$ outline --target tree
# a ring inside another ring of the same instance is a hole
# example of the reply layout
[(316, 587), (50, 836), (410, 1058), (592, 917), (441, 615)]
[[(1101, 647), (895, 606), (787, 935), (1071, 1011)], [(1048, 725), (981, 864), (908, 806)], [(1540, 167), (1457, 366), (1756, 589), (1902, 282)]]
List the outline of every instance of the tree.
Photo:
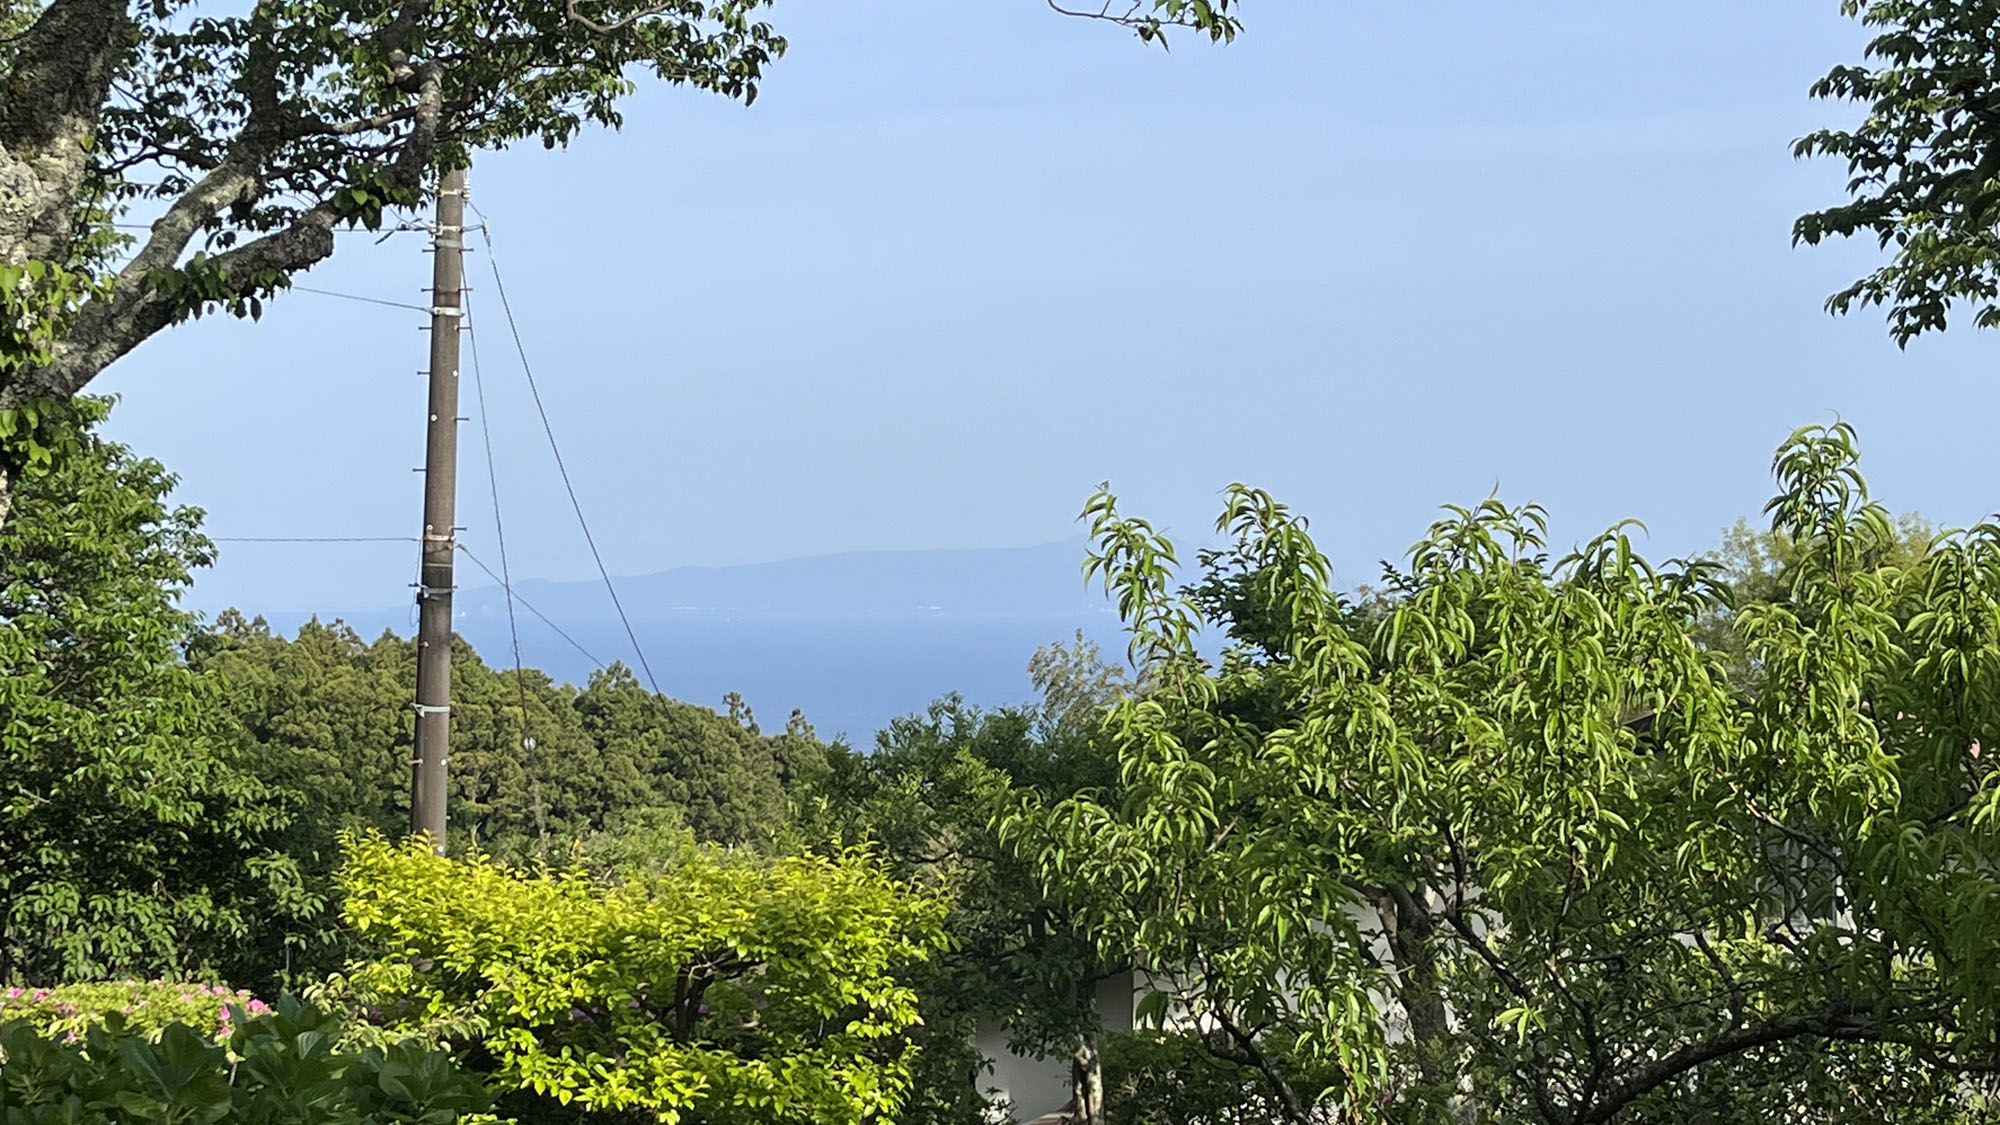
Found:
[[(0, 14), (0, 269), (0, 413), (61, 403), (152, 334), (210, 310), (255, 318), (265, 300), (334, 251), (336, 230), (371, 228), (420, 203), (438, 172), (465, 167), (473, 151), (535, 140), (553, 148), (591, 124), (616, 127), (637, 73), (750, 103), (787, 42), (759, 17), (768, 0), (501, 0), (483, 5), (443, 0), (259, 0), (242, 10), (210, 13), (178, 0), (10, 0)], [(1077, 12), (1128, 26), (1149, 42), (1178, 26), (1225, 41), (1238, 29), (1230, 0), (1134, 0), (1120, 11)], [(0, 428), (0, 523), (4, 523), (27, 444)], [(147, 234), (128, 243), (108, 222), (129, 212), (151, 220)]]
[[(785, 824), (782, 773), (812, 738), (803, 732), (765, 738), (706, 709), (649, 693), (622, 665), (596, 674), (583, 689), (556, 684), (538, 670), (493, 670), (461, 639), (454, 640), (454, 747), (449, 816), (470, 846), (515, 859), (557, 853), (578, 839), (628, 824), (669, 820), (690, 827), (702, 841), (767, 847)], [(194, 666), (222, 687), (239, 741), (261, 755), (272, 780), (297, 790), (312, 809), (310, 838), (294, 841), (295, 853), (330, 878), (342, 830), (370, 828), (396, 834), (406, 823), (413, 722), (408, 693), (414, 666), (412, 642), (389, 633), (367, 643), (345, 625), (309, 622), (288, 640), (230, 610), (196, 648)]]
[(296, 807), (289, 792), (263, 779), (260, 762), (225, 738), (220, 694), (183, 661), (199, 628), (177, 604), (194, 568), (207, 563), (211, 545), (199, 534), (199, 511), (166, 501), (174, 479), (159, 465), (89, 432), (106, 411), (101, 401), (77, 400), (52, 424), (70, 450), (24, 484), (33, 503), (0, 533), (0, 983), (41, 982), (206, 971), (256, 984), (281, 959), (288, 925), (314, 914), (319, 905), (279, 843)]
[(904, 1033), (917, 1021), (915, 997), (897, 976), (938, 948), (943, 905), (890, 879), (865, 853), (767, 860), (684, 844), (595, 872), (580, 862), (558, 870), (512, 870), (475, 856), (460, 861), (436, 856), (419, 842), (397, 846), (376, 837), (357, 840), (342, 874), (347, 919), (385, 954), (358, 966), (348, 985), (377, 1004), (389, 1036), (438, 1034), (454, 1048), (484, 1050), (500, 1081), (539, 1095), (532, 1119), (573, 1102), (601, 1115), (642, 1114), (670, 1123), (688, 1116), (711, 1123), (854, 1123), (892, 1116), (909, 1091)]
[(935, 702), (926, 713), (894, 719), (868, 754), (833, 748), (828, 776), (799, 792), (801, 833), (829, 853), (863, 841), (879, 851), (892, 874), (947, 897), (949, 947), (911, 973), (923, 1017), (913, 1099), (900, 1118), (908, 1124), (955, 1125), (983, 1120), (988, 1111), (981, 1084), (987, 1065), (973, 1042), (982, 1025), (1002, 1027), (1016, 1053), (1067, 1059), (1096, 1042), (1095, 986), (1124, 967), (1099, 958), (1091, 943), (1067, 924), (1065, 913), (1038, 890), (1031, 868), (1002, 846), (991, 827), (994, 817), (1026, 793), (1054, 802), (1087, 787), (1113, 783), (1105, 762), (1032, 707), (981, 712), (954, 697)]
[(603, 787), (589, 797), (600, 827), (616, 827), (621, 814), (648, 808), (673, 807), (701, 840), (730, 845), (769, 845), (785, 821), (785, 798), (779, 783), (780, 767), (768, 740), (751, 726), (732, 723), (708, 709), (669, 699), (646, 690), (628, 668), (621, 665), (595, 675), (573, 703), (583, 728), (597, 748)]
[[(1269, 645), (1234, 641), (1214, 665), (1195, 651), (1203, 614), (1173, 587), (1171, 545), (1103, 494), (1091, 503), (1096, 569), (1117, 594), (1153, 690), (1111, 710), (1123, 799), (1079, 795), (1047, 811), (1023, 803), (1003, 828), (1104, 950), (1141, 955), (1167, 982), (1147, 1013), (1204, 1036), (1212, 1051), (1258, 1071), (1284, 1119), (1303, 1123), (1324, 1098), (1373, 1120), (1545, 1122), (1980, 1121), (1997, 1050), (1992, 905), (2000, 888), (2000, 791), (1987, 741), (2000, 716), (2000, 525), (1942, 538), (1909, 560), (1885, 511), (1867, 498), (1850, 429), (1803, 429), (1779, 449), (1772, 529), (1795, 547), (1780, 599), (1743, 609), (1734, 622), (1756, 674), (1743, 688), (1693, 634), (1724, 597), (1713, 563), (1647, 564), (1617, 527), (1559, 560), (1546, 555), (1539, 508), (1452, 508), (1394, 574), (1394, 605), (1376, 625), (1358, 630), (1302, 520), (1261, 492), (1234, 487), (1220, 524), (1248, 564), (1238, 579)], [(1328, 1090), (1303, 1085), (1284, 1053), (1338, 1068)]]
[[(1037, 887), (1032, 868), (1001, 844), (992, 824), (1017, 799), (1051, 802), (1117, 785), (1110, 759), (1095, 741), (1097, 717), (1127, 690), (1122, 670), (1103, 664), (1096, 646), (1078, 634), (1071, 645), (1047, 645), (1032, 656), (1028, 670), (1043, 697), (1039, 705), (982, 711), (953, 696), (937, 701), (924, 713), (895, 718), (867, 754), (836, 746), (823, 749), (824, 762), (793, 788), (796, 838), (829, 854), (863, 841), (878, 849), (892, 874), (947, 896), (949, 947), (911, 972), (923, 1015), (913, 1099), (899, 1118), (908, 1125), (978, 1122), (991, 1113), (981, 1088), (987, 1066), (973, 1041), (982, 1026), (1003, 1028), (1014, 1051), (1025, 1056), (1071, 1060), (1081, 1094), (1096, 1090), (1099, 1016), (1095, 1003), (1099, 983), (1130, 969), (1126, 958), (1101, 959), (1089, 939), (1070, 925), (1065, 911)], [(1079, 1098), (1084, 1114), (1093, 1099)]]
[[(1740, 614), (1749, 607), (1785, 604), (1794, 578), (1793, 568), (1800, 555), (1801, 545), (1779, 531), (1769, 528), (1759, 529), (1746, 520), (1740, 520), (1725, 533), (1721, 547), (1706, 558), (1717, 565), (1716, 578), (1728, 594), (1727, 600), (1712, 607), (1700, 620), (1693, 636), (1704, 649), (1723, 656), (1727, 676), (1733, 685), (1746, 691), (1754, 686), (1758, 672), (1750, 657), (1748, 640), (1736, 630)], [(1918, 514), (1906, 513), (1894, 520), (1895, 544), (1881, 560), (1881, 565), (1904, 569), (1918, 564), (1929, 551), (1938, 529)]]
[(1891, 261), (1828, 298), (1828, 310), (1844, 313), (1857, 306), (1887, 306), (1891, 335), (1901, 347), (1925, 331), (1943, 330), (1954, 306), (1967, 306), (1981, 327), (2000, 326), (2000, 140), (2000, 4), (1982, 0), (1843, 0), (1843, 9), (1877, 32), (1866, 47), (1864, 63), (1837, 66), (1811, 88), (1815, 97), (1861, 103), (1868, 112), (1853, 129), (1822, 129), (1795, 142), (1796, 155), (1837, 157), (1847, 165), (1850, 202), (1802, 216), (1795, 224), (1793, 241), (1816, 244), (1829, 237), (1869, 234), (1891, 253)]

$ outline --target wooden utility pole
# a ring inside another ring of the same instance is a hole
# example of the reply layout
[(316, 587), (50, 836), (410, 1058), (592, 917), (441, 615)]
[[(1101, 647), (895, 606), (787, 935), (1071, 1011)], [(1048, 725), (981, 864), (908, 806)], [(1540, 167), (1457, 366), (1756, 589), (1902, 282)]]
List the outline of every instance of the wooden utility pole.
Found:
[(439, 855), (445, 851), (455, 539), (455, 502), (463, 235), (467, 175), (463, 169), (445, 174), (439, 186), (433, 242), (434, 250), (423, 532), (420, 551), (415, 757), (412, 767), (411, 834), (426, 834)]

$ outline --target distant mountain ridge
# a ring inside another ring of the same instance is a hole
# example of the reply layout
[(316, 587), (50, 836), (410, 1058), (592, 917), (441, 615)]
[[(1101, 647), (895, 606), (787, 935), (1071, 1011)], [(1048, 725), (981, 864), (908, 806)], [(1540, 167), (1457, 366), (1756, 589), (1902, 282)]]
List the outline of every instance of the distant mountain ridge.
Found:
[[(800, 707), (824, 735), (843, 733), (864, 744), (893, 717), (917, 711), (949, 692), (986, 707), (1026, 702), (1034, 695), (1025, 667), (1035, 648), (1069, 640), (1081, 629), (1115, 659), (1123, 655), (1120, 624), (1109, 599), (1082, 579), (1086, 545), (1081, 539), (1023, 548), (854, 552), (737, 566), (686, 567), (615, 579), (621, 602), (663, 692), (676, 698), (718, 707), (725, 692), (740, 692), (768, 725)], [(516, 582), (516, 594), (570, 636), (565, 640), (523, 607), (515, 614), (524, 663), (563, 681), (583, 683), (601, 661), (640, 665), (600, 580)], [(497, 585), (461, 588), (455, 600), (456, 627), (494, 667), (512, 662), (505, 593)], [(243, 605), (287, 633), (311, 617), (343, 620), (368, 640), (388, 629), (408, 637), (415, 629), (412, 607), (278, 612)], [(461, 581), (480, 575), (476, 568), (460, 566)]]
[[(1110, 613), (1110, 602), (1084, 583), (1085, 541), (1079, 539), (1022, 548), (862, 551), (731, 566), (684, 567), (614, 579), (622, 603), (632, 617), (678, 616), (689, 613), (794, 617), (945, 615), (1023, 617)], [(516, 582), (515, 591), (549, 615), (609, 616), (613, 613), (602, 583), (596, 580), (550, 581), (537, 579)], [(460, 590), (457, 608), (462, 615), (505, 612), (504, 592), (496, 586)]]

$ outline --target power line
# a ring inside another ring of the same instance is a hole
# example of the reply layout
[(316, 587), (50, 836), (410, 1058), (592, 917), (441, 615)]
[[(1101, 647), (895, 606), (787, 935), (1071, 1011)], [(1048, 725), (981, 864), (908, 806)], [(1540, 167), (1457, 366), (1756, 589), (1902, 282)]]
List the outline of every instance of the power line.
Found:
[[(150, 232), (154, 229), (155, 223), (126, 221), (115, 221), (108, 224), (110, 227), (121, 230)], [(425, 224), (406, 222), (386, 230), (385, 234), (391, 234), (425, 230)], [(340, 228), (332, 231), (336, 236), (345, 235), (374, 235), (378, 232), (356, 227), (354, 228)], [(0, 44), (7, 41), (0, 39)]]
[(209, 536), (212, 542), (227, 543), (405, 543), (418, 541), (416, 536), (352, 536), (330, 537), (237, 537)]
[(293, 291), (307, 293), (419, 312), (427, 313), (431, 311), (428, 307), (405, 302), (401, 302), (299, 285), (292, 285), (285, 287)]
[[(512, 602), (517, 602), (573, 647), (599, 670), (606, 670), (607, 664), (584, 647), (546, 615), (511, 588), (511, 582), (491, 569), (460, 541), (457, 549), (503, 589)], [(376, 536), (372, 537), (209, 537), (214, 542), (297, 544), (352, 543), (403, 543), (418, 542), (418, 536)], [(516, 668), (518, 673), (523, 667), (516, 638)], [(514, 629), (510, 606), (510, 633)]]
[(662, 694), (641, 646), (617, 595), (614, 584), (596, 546), (559, 448), (518, 329), (497, 263), (487, 217), (474, 204), (473, 209), (481, 220), (480, 231), (487, 250), (489, 266), (495, 281), (497, 294), (543, 427), (562, 480), (583, 534), (617, 614), (650, 685), (655, 695)]
[(460, 297), (466, 308), (465, 328), (470, 351), (499, 556), (502, 588), (505, 592), (510, 639), (519, 700), (522, 749), (527, 756), (538, 832), (545, 861), (547, 844), (547, 832), (540, 787), (539, 747), (529, 727), (529, 708), (511, 579), (511, 572), (506, 543), (482, 369), (477, 345), (476, 318), (471, 315), (471, 305), (461, 276)]
[[(521, 595), (513, 594), (514, 599), (525, 609), (536, 617), (561, 637), (600, 670), (605, 670), (607, 665), (595, 656)], [(458, 550), (496, 582), (506, 586), (505, 582), (461, 541), (457, 544)]]
[[(506, 545), (502, 512), (497, 485), (497, 476), (475, 326), (472, 316), (467, 317), (466, 334), (469, 342), (489, 486), (489, 493), (494, 516), (502, 585), (506, 593), (511, 644), (517, 673), (521, 670), (521, 657), (516, 618), (514, 613), (510, 563)], [(525, 696), (523, 706), (525, 716)]]

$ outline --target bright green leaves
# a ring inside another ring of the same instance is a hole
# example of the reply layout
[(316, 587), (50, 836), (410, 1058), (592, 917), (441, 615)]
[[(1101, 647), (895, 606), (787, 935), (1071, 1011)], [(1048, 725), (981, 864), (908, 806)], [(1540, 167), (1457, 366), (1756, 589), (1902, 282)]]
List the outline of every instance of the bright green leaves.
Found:
[(21, 368), (30, 368), (48, 362), (58, 341), (63, 338), (70, 314), (79, 303), (100, 291), (96, 283), (86, 274), (47, 261), (33, 260), (18, 264), (0, 263), (0, 385), (9, 384)]
[(1796, 156), (1832, 156), (1847, 165), (1851, 202), (1805, 215), (1795, 224), (1794, 241), (1815, 244), (1831, 236), (1871, 235), (1891, 256), (1890, 262), (1827, 299), (1829, 310), (1844, 313), (1857, 306), (1885, 305), (1893, 338), (1902, 346), (1925, 331), (1943, 330), (1953, 306), (1966, 305), (1983, 328), (2000, 324), (2000, 241), (1994, 220), (2000, 217), (2000, 47), (1990, 33), (2000, 18), (2000, 4), (1985, 0), (1847, 0), (1846, 11), (1877, 32), (1866, 48), (1867, 64), (1838, 66), (1812, 87), (1814, 97), (1859, 103), (1867, 112), (1859, 126), (1817, 131), (1794, 144)]
[(47, 472), (53, 465), (57, 456), (78, 451), (78, 417), (89, 420), (95, 412), (88, 406), (79, 410), (57, 405), (45, 399), (28, 401), (16, 407), (0, 408), (0, 459), (13, 466), (15, 472), (30, 476)]
[(708, 1122), (854, 1122), (891, 1113), (908, 1094), (908, 1032), (917, 1020), (916, 998), (895, 974), (938, 949), (944, 905), (889, 880), (865, 853), (761, 861), (692, 846), (603, 878), (582, 869), (518, 872), (477, 857), (459, 861), (365, 836), (354, 841), (342, 878), (349, 924), (390, 953), (356, 967), (347, 985), (388, 1012), (388, 1030), (484, 1044), (505, 1079), (546, 1097), (603, 1111), (641, 1110), (669, 1123), (693, 1112)]
[[(1463, 1099), (1497, 1120), (1685, 1120), (1669, 1091), (1695, 1098), (1716, 1121), (1762, 1121), (1779, 1106), (1817, 1120), (1850, 1119), (1846, 1082), (1872, 1082), (1864, 1120), (1945, 1120), (1955, 1079), (1991, 1047), (2000, 975), (1990, 955), (1991, 909), (2000, 893), (1993, 730), (2000, 729), (2000, 527), (1933, 539), (1870, 502), (1849, 427), (1804, 428), (1778, 450), (1771, 545), (1737, 599), (1714, 562), (1651, 564), (1636, 553), (1624, 524), (1552, 560), (1538, 508), (1451, 507), (1372, 602), (1352, 606), (1331, 592), (1326, 565), (1297, 518), (1262, 493), (1234, 487), (1219, 525), (1233, 545), (1201, 556), (1205, 576), (1177, 591), (1171, 546), (1100, 493), (1091, 503), (1095, 574), (1118, 594), (1154, 691), (1113, 705), (1105, 722), (1121, 769), (1117, 798), (1083, 795), (1042, 811), (1024, 803), (1003, 822), (1007, 837), (1106, 951), (1140, 956), (1193, 1019), (1254, 1029), (1345, 1075), (1341, 1096), (1387, 1105), (1393, 1120), (1428, 1121)], [(1744, 1075), (1797, 1057), (1825, 1062), (1773, 1084)], [(1205, 660), (1189, 640), (1204, 625), (1231, 638), (1218, 663)], [(1720, 628), (1731, 637), (1727, 652), (1704, 649)], [(1915, 1058), (1894, 1043), (1935, 1044)], [(1249, 1052), (1256, 1034), (1220, 1046)]]

